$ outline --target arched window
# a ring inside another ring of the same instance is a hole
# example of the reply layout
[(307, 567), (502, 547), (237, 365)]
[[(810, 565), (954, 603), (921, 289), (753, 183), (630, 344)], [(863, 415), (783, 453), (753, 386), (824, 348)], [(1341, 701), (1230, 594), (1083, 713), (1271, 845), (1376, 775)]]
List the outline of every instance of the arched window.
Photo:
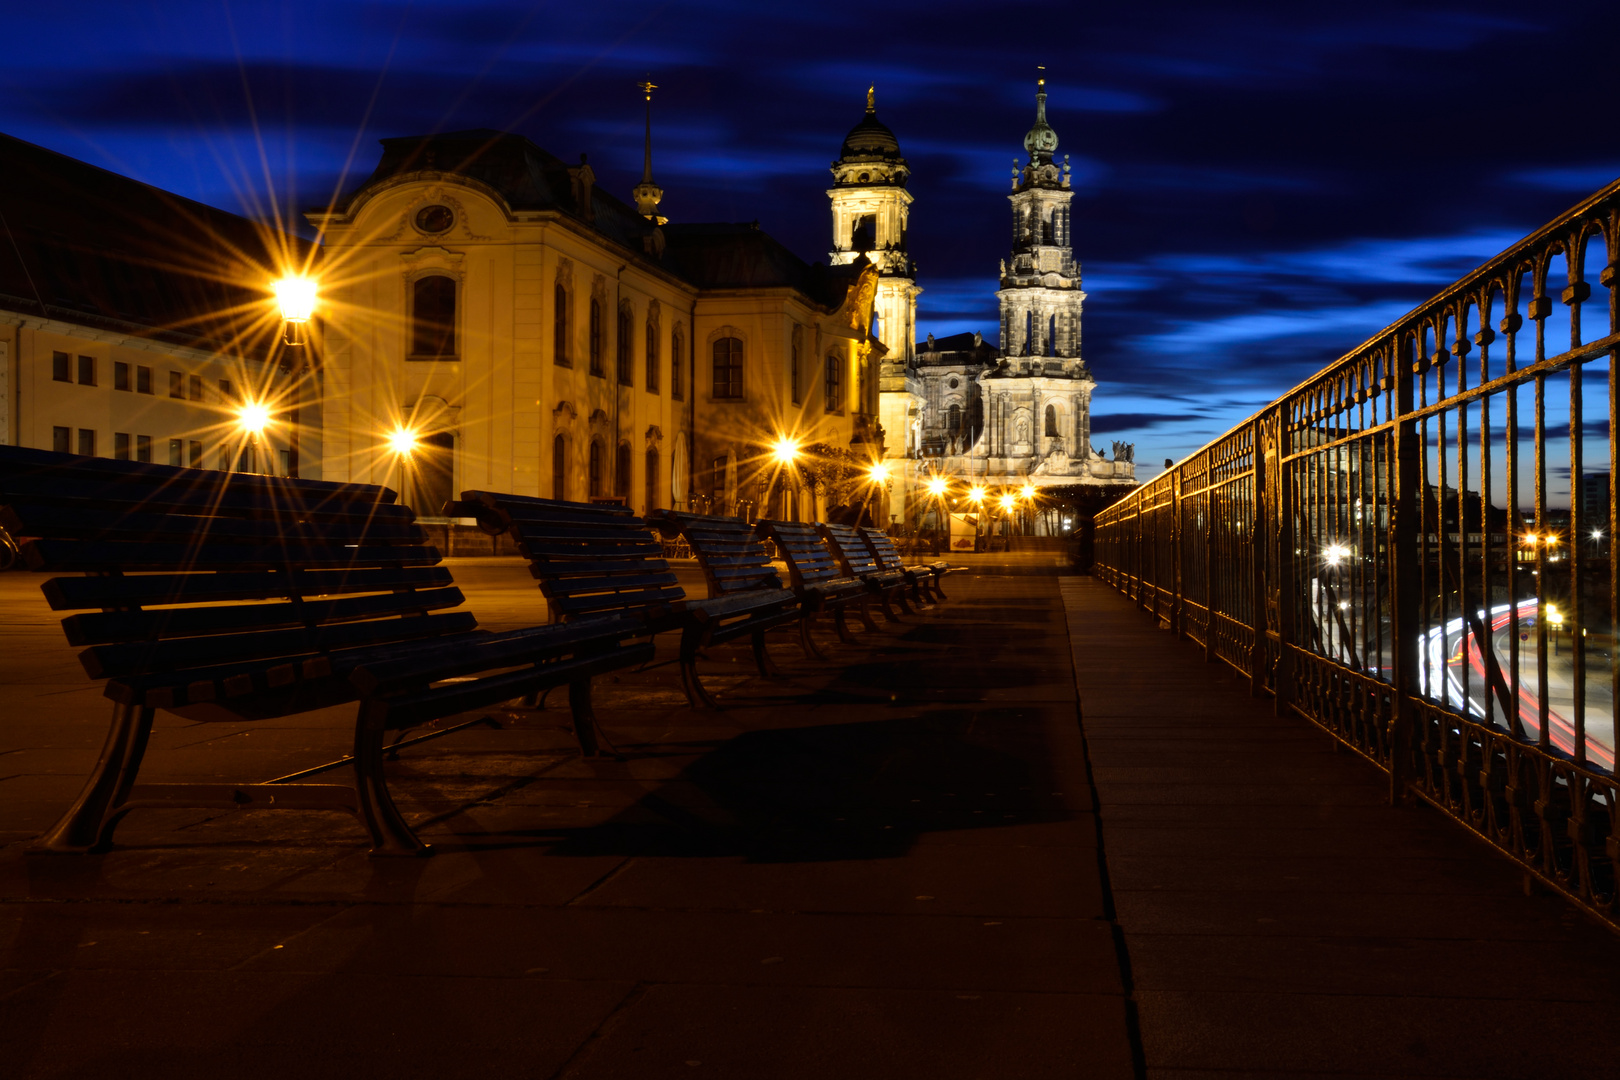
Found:
[(554, 437), (553, 446), (552, 477), (552, 498), (558, 500), (566, 500), (567, 437), (560, 433)]
[(633, 311), (627, 303), (620, 307), (618, 323), (618, 330), (616, 346), (617, 366), (617, 378), (620, 385), (633, 386)]
[(615, 466), (615, 494), (625, 499), (627, 504), (632, 491), (632, 447), (626, 442), (621, 442), (617, 448)]
[(589, 374), (600, 376), (604, 374), (602, 353), (603, 343), (603, 334), (602, 315), (600, 301), (593, 297), (589, 309)]
[(657, 447), (649, 447), (645, 452), (644, 458), (645, 478), (644, 476), (646, 508), (648, 512), (661, 508), (659, 485), (660, 473), (660, 455)]
[(743, 356), (742, 341), (734, 337), (723, 337), (716, 340), (713, 347), (713, 396), (717, 399), (739, 399), (743, 397)]
[(962, 412), (959, 404), (953, 404), (949, 406), (947, 417), (947, 429), (948, 433), (954, 436), (960, 433)]
[(453, 359), (456, 354), (455, 328), (456, 304), (456, 282), (452, 277), (433, 275), (417, 279), (412, 285), (412, 331), (411, 358), (424, 360)]
[(1052, 218), (1048, 217), (1043, 221), (1042, 234), (1043, 243), (1050, 245), (1054, 242), (1054, 224)]
[(554, 364), (571, 367), (568, 345), (568, 312), (569, 294), (565, 286), (559, 280), (554, 289)]
[(801, 326), (795, 325), (792, 332), (790, 360), (790, 380), (791, 400), (794, 405), (801, 404), (801, 354), (803, 339), (803, 330)]
[(1048, 437), (1059, 437), (1057, 413), (1054, 405), (1048, 404), (1045, 408), (1044, 418), (1045, 420), (1045, 435)]
[(843, 408), (842, 391), (842, 375), (843, 359), (836, 353), (828, 353), (825, 363), (825, 388), (824, 392), (825, 410), (830, 413), (839, 411)]
[(588, 493), (590, 497), (596, 497), (602, 495), (603, 479), (602, 471), (603, 467), (601, 442), (593, 437), (589, 446), (588, 469)]
[(645, 341), (645, 388), (650, 392), (656, 394), (660, 391), (661, 358), (659, 327), (656, 321), (649, 319), (646, 326)]
[(678, 326), (672, 338), (671, 361), (671, 375), (672, 399), (677, 400), (684, 400), (684, 378), (683, 339)]

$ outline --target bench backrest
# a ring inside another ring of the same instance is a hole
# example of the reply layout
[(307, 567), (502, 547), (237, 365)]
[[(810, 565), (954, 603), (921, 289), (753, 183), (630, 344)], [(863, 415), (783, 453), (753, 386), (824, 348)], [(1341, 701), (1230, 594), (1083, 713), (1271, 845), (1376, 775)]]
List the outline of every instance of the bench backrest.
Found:
[(556, 621), (636, 614), (656, 616), (687, 597), (662, 555), (662, 546), (642, 519), (623, 506), (580, 503), (474, 490), (462, 492), (462, 502), (449, 508), (451, 513), (475, 516), (488, 531), (508, 531), (526, 558)]
[(666, 534), (683, 536), (704, 573), (711, 598), (768, 588), (782, 588), (782, 582), (765, 547), (750, 525), (738, 518), (689, 513), (670, 510), (657, 510), (649, 515), (649, 521)]
[(823, 523), (817, 526), (820, 533), (845, 573), (854, 576), (865, 576), (879, 572), (880, 568), (876, 559), (853, 526)]
[(788, 567), (793, 587), (800, 590), (847, 578), (813, 524), (762, 519), (756, 523), (756, 530), (774, 541), (779, 555)]
[(904, 570), (904, 563), (890, 536), (884, 531), (871, 527), (861, 527), (858, 531), (860, 537), (882, 570)]
[[(62, 623), (70, 643), (85, 646), (80, 658), (91, 677), (116, 679), (229, 665), (242, 667), (233, 690), (247, 692), (257, 673), (276, 666), (285, 680), (313, 673), (306, 661), (340, 649), (374, 646), (473, 630), (477, 623), (470, 612), (443, 612), (464, 600), (410, 510), (397, 504), (394, 491), (373, 485), (328, 483), (100, 459), (0, 446), (0, 523), (19, 541), (23, 558), (34, 571), (84, 573), (46, 581), (42, 588), (53, 610), (82, 610)], [(195, 684), (193, 696), (206, 701), (212, 676)]]

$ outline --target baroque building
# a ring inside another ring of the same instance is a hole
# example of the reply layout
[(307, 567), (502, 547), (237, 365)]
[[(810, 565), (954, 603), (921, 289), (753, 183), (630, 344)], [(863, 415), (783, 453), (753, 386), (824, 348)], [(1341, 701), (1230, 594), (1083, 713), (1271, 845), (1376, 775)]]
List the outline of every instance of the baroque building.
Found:
[(1096, 382), (1081, 354), (1083, 291), (1080, 265), (1073, 252), (1071, 179), (1068, 162), (1054, 160), (1059, 139), (1047, 119), (1044, 79), (1037, 86), (1035, 123), (1023, 139), (1028, 161), (1014, 163), (1011, 200), (1011, 257), (1002, 261), (997, 297), (1000, 309), (999, 344), (989, 344), (980, 333), (964, 333), (937, 340), (931, 335), (902, 355), (892, 348), (881, 366), (881, 409), (892, 473), (905, 480), (889, 512), (897, 520), (903, 506), (910, 522), (930, 507), (923, 485), (930, 476), (943, 475), (990, 487), (1069, 488), (1078, 484), (1099, 489), (1135, 486), (1133, 448), (1116, 443), (1112, 460), (1091, 445), (1090, 408)]

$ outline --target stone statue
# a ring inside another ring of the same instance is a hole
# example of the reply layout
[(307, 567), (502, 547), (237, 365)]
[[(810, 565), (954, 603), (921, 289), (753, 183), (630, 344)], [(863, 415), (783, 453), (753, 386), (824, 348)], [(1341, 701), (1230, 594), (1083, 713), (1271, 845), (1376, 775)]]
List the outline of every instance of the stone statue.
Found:
[(973, 334), (973, 344), (975, 348), (981, 347), (983, 343), (982, 333), (975, 331)]
[(1019, 415), (1016, 424), (1016, 437), (1015, 441), (1020, 444), (1027, 444), (1029, 441), (1030, 430), (1028, 416)]
[(922, 446), (922, 440), (921, 436), (922, 428), (922, 422), (919, 416), (910, 423), (910, 435), (909, 437), (912, 448), (920, 450)]
[(927, 350), (931, 352), (936, 350), (935, 336), (930, 332), (927, 336)]
[(1134, 462), (1134, 444), (1120, 441), (1113, 441), (1114, 461)]

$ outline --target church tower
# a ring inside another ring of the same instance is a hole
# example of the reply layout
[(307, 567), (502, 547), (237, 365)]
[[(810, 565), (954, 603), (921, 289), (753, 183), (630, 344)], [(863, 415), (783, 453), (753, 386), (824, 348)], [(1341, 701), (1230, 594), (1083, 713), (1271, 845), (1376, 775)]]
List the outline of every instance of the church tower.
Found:
[(888, 351), (883, 360), (884, 373), (909, 367), (914, 353), (916, 299), (921, 290), (915, 284), (915, 267), (906, 251), (910, 196), (905, 187), (910, 172), (894, 133), (875, 116), (875, 88), (869, 88), (865, 117), (846, 135), (839, 159), (831, 165), (835, 185), (826, 193), (831, 201), (834, 251), (830, 252), (831, 265), (849, 264), (864, 253), (881, 273), (875, 311), (880, 321), (878, 336)]
[(1081, 356), (1081, 312), (1085, 295), (1081, 288), (1081, 274), (1072, 249), (1070, 168), (1066, 156), (1060, 170), (1053, 160), (1059, 139), (1045, 117), (1046, 95), (1043, 78), (1039, 79), (1035, 123), (1023, 140), (1030, 159), (1020, 172), (1015, 159), (1011, 196), (1013, 245), (1010, 263), (1004, 265), (997, 295), (1000, 301), (1001, 347), (1005, 357), (1042, 356), (1077, 359)]

